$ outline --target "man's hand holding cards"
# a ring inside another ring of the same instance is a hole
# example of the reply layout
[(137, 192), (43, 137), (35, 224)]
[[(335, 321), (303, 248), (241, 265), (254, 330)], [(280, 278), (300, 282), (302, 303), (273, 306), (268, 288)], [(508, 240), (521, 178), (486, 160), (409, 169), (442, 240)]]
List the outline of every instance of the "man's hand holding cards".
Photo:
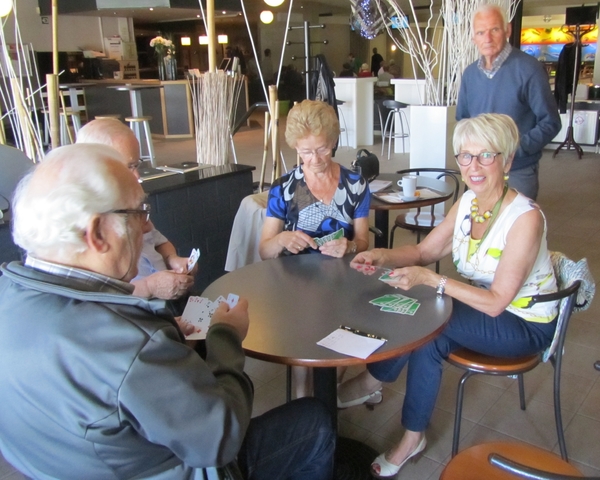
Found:
[(188, 259), (187, 266), (187, 271), (186, 273), (190, 274), (195, 267), (197, 263), (200, 256), (200, 252), (198, 248), (194, 248), (191, 253)]
[(222, 302), (228, 303), (229, 309), (233, 309), (238, 303), (240, 296), (230, 293), (227, 298), (219, 296), (214, 302), (204, 297), (190, 296), (182, 315), (182, 320), (190, 324), (194, 327), (194, 332), (186, 336), (186, 340), (196, 340), (205, 339), (213, 314)]

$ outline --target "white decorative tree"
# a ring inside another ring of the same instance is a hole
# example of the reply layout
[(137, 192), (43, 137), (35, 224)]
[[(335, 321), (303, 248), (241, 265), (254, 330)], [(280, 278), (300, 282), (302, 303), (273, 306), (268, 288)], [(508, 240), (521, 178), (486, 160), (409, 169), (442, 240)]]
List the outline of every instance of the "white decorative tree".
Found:
[[(350, 0), (356, 25), (360, 28), (362, 36), (373, 38), (384, 28), (399, 49), (410, 56), (414, 77), (418, 78), (418, 71), (422, 71), (426, 82), (425, 97), (421, 100), (424, 105), (456, 105), (462, 73), (466, 67), (477, 58), (477, 52), (471, 40), (471, 18), (474, 11), (483, 3), (495, 3), (506, 9), (508, 19), (512, 20), (516, 8), (517, 0), (442, 0), (441, 3), (431, 0), (429, 4), (429, 16), (425, 26), (419, 25), (415, 6), (412, 0), (407, 0), (408, 8), (403, 10), (398, 0)], [(397, 22), (398, 29), (392, 29), (392, 22)]]

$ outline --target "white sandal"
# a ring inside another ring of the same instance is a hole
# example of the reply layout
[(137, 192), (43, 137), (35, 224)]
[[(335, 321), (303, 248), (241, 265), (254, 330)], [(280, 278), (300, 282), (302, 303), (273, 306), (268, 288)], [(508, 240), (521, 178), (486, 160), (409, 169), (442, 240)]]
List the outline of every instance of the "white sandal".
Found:
[(375, 405), (381, 403), (383, 399), (381, 389), (366, 395), (346, 402), (342, 402), (338, 396), (337, 403), (337, 409), (343, 409), (363, 404), (370, 405)]
[[(385, 453), (380, 454), (373, 462), (371, 465), (371, 473), (374, 477), (382, 479), (389, 478), (396, 476), (400, 469), (404, 466), (406, 462), (420, 453), (425, 449), (427, 443), (424, 435), (422, 439), (414, 451), (407, 456), (403, 462), (399, 466), (388, 461), (385, 456)], [(375, 465), (379, 467), (377, 472)]]

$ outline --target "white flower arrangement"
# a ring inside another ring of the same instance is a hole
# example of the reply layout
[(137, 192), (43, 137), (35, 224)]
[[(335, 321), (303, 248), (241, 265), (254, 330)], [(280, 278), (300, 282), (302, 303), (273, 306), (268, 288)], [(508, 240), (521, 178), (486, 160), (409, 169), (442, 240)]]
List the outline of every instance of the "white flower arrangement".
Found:
[(173, 41), (169, 39), (165, 38), (161, 36), (153, 37), (150, 42), (150, 46), (154, 48), (157, 54), (162, 57), (165, 56), (170, 56), (175, 54), (175, 50)]

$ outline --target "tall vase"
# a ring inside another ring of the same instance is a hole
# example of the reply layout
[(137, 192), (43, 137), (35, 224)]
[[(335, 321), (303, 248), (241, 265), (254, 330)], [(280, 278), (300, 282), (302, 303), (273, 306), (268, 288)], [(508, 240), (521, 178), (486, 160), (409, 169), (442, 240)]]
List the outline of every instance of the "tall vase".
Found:
[(163, 62), (165, 74), (165, 80), (173, 81), (177, 79), (177, 62), (175, 57), (171, 55), (164, 56)]
[(167, 79), (166, 76), (165, 60), (166, 56), (158, 55), (157, 63), (158, 65), (159, 80), (164, 81)]

